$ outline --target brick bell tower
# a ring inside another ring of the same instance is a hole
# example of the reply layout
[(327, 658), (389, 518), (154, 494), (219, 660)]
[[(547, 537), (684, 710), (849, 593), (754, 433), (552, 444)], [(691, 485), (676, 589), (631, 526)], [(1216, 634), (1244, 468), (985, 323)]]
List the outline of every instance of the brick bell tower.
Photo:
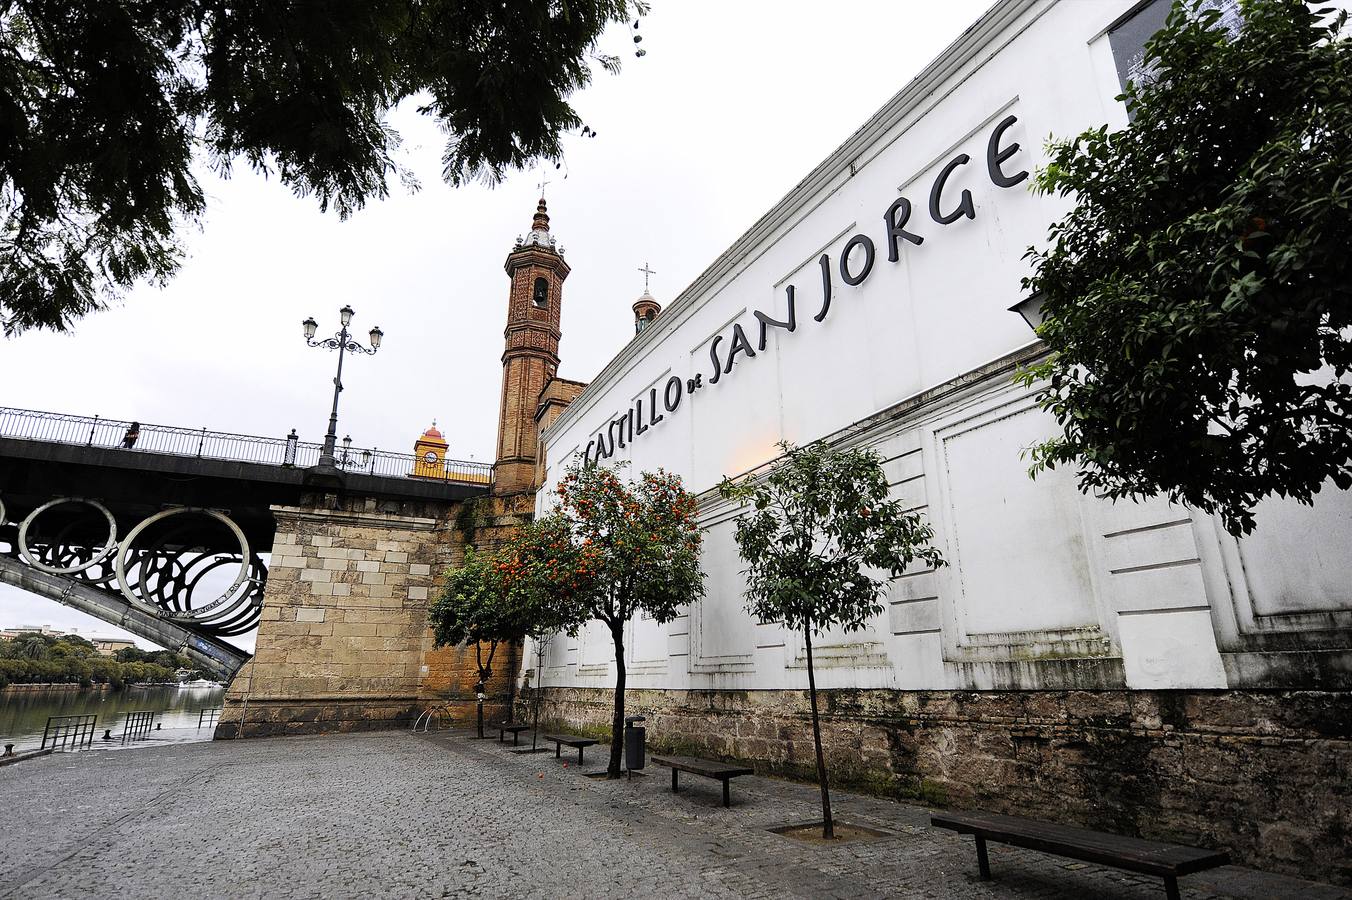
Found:
[(555, 375), (559, 366), (560, 314), (563, 283), (570, 271), (551, 232), (544, 196), (540, 198), (529, 235), (518, 240), (505, 262), (505, 270), (511, 281), (505, 339), (494, 493), (501, 495), (534, 492), (539, 441), (535, 418), (542, 389)]

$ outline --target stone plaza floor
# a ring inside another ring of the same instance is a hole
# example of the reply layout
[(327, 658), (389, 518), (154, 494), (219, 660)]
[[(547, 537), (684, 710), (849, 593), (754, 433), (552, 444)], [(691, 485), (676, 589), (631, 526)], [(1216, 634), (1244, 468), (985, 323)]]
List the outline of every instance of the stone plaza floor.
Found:
[[(386, 732), (158, 746), (134, 752), (60, 754), (0, 769), (0, 897), (499, 897), (1004, 898), (1163, 898), (1161, 880), (991, 844), (992, 882), (977, 881), (973, 840), (929, 828), (927, 809), (838, 791), (832, 792), (837, 819), (888, 832), (878, 840), (826, 847), (790, 840), (767, 829), (820, 818), (816, 786), (751, 776), (733, 781), (731, 809), (722, 808), (718, 782), (687, 775), (673, 797), (666, 769), (649, 768), (649, 776), (614, 782), (584, 778), (582, 769), (549, 753), (517, 756), (494, 740), (473, 741), (465, 731), (424, 736)], [(1352, 898), (1351, 891), (1233, 867), (1181, 878), (1186, 898)], [(587, 772), (604, 767), (604, 746), (587, 752)]]

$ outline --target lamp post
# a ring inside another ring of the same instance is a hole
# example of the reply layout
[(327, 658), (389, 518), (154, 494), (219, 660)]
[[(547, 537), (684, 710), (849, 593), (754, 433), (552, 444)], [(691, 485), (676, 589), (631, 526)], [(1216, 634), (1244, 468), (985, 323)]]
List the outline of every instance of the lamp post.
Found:
[(1045, 320), (1043, 309), (1044, 299), (1041, 293), (1036, 293), (1022, 300), (1009, 308), (1010, 312), (1016, 313), (1022, 317), (1026, 323), (1035, 333)]
[(337, 374), (333, 380), (334, 390), (332, 409), (319, 461), (319, 467), (335, 468), (335, 455), (339, 396), (343, 388), (341, 380), (344, 356), (348, 352), (372, 355), (379, 350), (383, 337), (383, 331), (378, 327), (373, 327), (369, 333), (370, 348), (352, 339), (348, 330), (355, 311), (347, 304), (340, 311), (341, 329), (335, 336), (315, 341), (318, 324), (312, 316), (303, 321), (304, 335), (309, 347), (320, 347), (330, 350), (338, 350)]

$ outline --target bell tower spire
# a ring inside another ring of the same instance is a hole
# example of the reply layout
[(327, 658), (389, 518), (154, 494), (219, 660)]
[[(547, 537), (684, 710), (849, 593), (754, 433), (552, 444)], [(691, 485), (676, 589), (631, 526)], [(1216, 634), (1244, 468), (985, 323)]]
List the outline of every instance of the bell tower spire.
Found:
[(529, 234), (519, 239), (505, 261), (505, 270), (511, 281), (504, 338), (503, 373), (494, 492), (500, 495), (534, 491), (538, 443), (535, 417), (541, 392), (558, 371), (562, 286), (570, 270), (549, 228), (549, 217), (542, 189)]

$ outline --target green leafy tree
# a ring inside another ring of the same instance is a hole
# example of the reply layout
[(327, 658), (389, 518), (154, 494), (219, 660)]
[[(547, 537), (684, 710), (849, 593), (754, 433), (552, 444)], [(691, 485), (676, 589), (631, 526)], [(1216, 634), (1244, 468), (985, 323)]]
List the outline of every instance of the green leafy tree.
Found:
[[(437, 646), (473, 645), (479, 684), (475, 692), (481, 696), (492, 675), (492, 664), (499, 647), (521, 639), (527, 629), (520, 600), (524, 595), (520, 584), (525, 576), (524, 566), (511, 551), (486, 552), (467, 547), (462, 565), (448, 572), (445, 586), (428, 611)], [(481, 698), (477, 704), (477, 735), (484, 738), (483, 703)]]
[(563, 517), (551, 516), (532, 522), (521, 529), (510, 543), (511, 551), (520, 564), (517, 598), (522, 610), (525, 636), (531, 639), (535, 654), (532, 723), (532, 750), (537, 749), (542, 686), (543, 658), (549, 644), (561, 632), (575, 634), (581, 623), (576, 619), (574, 597), (591, 586), (591, 577), (581, 563), (580, 549), (571, 539), (571, 526)]
[(49, 651), (52, 656), (58, 658), (73, 658), (77, 659), (94, 657), (98, 655), (93, 643), (77, 635), (68, 634), (59, 636), (50, 647)]
[(1051, 355), (1022, 374), (1064, 433), (1031, 449), (1032, 472), (1064, 465), (1076, 467), (1080, 489), (1114, 499), (1160, 495), (1218, 515), (1232, 533), (1254, 529), (1253, 507), (1268, 495), (1287, 496), (1308, 504), (1325, 483), (1352, 487), (1352, 178), (1352, 43), (1343, 35), (1345, 13), (1332, 18), (1298, 0), (1247, 0), (1239, 35), (1228, 34), (1214, 12), (1176, 8), (1146, 49), (1153, 80), (1129, 86), (1123, 97), (1133, 117), (1130, 126), (1113, 133), (1103, 126), (1051, 145), (1051, 160), (1035, 179), (1038, 192), (1074, 197), (1074, 209), (1050, 228), (1048, 249), (1028, 251), (1035, 270), (1023, 286), (1043, 299), (1045, 320), (1038, 330)]
[(821, 741), (812, 647), (812, 634), (834, 626), (855, 632), (884, 611), (881, 599), (887, 586), (917, 560), (930, 568), (945, 565), (939, 551), (932, 546), (933, 531), (917, 514), (906, 512), (901, 500), (891, 499), (880, 455), (865, 449), (834, 450), (821, 443), (796, 448), (785, 441), (779, 445), (786, 455), (762, 478), (750, 477), (737, 482), (725, 479), (719, 487), (723, 497), (749, 507), (736, 521), (735, 540), (747, 567), (746, 610), (763, 622), (777, 622), (804, 635), (817, 774), (821, 791), (824, 839), (834, 838), (827, 772)]
[(46, 660), (50, 654), (51, 642), (41, 635), (27, 635), (18, 638), (15, 642), (22, 657), (32, 660)]
[(561, 135), (583, 125), (568, 98), (592, 78), (592, 63), (615, 72), (619, 60), (597, 51), (598, 39), (607, 25), (647, 11), (641, 0), (582, 0), (499, 3), (456, 0), (388, 0), (225, 3), (214, 0), (102, 0), (83, 4), (16, 0), (0, 5), (0, 313), (7, 335), (35, 327), (63, 330), (142, 278), (160, 284), (176, 271), (183, 254), (175, 234), (201, 218), (206, 203), (192, 166), (198, 159), (225, 173), (238, 160), (346, 217), (372, 199), (387, 196), (391, 178), (417, 184), (398, 162), (400, 137), (387, 123), (387, 112), (409, 97), (445, 131), (442, 177), (456, 185), (477, 177), (496, 182), (508, 170), (561, 156)]
[(621, 778), (626, 678), (624, 631), (627, 621), (642, 611), (661, 624), (673, 620), (681, 607), (698, 600), (705, 593), (699, 559), (701, 536), (695, 520), (698, 505), (676, 474), (643, 472), (636, 483), (620, 478), (621, 467), (589, 466), (574, 462), (557, 486), (558, 505), (541, 520), (542, 533), (554, 537), (537, 563), (545, 568), (560, 620), (573, 630), (589, 620), (600, 620), (611, 632), (617, 669), (608, 771), (608, 778)]

